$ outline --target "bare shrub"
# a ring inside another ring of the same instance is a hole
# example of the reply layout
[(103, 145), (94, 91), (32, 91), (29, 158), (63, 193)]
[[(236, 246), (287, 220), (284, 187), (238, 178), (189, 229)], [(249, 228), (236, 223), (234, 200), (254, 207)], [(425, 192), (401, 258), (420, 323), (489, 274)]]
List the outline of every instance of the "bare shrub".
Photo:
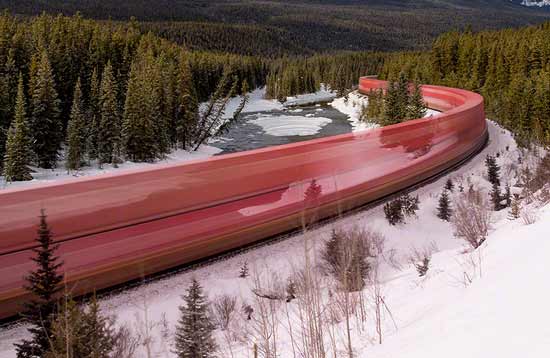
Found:
[(480, 192), (480, 191), (471, 186), (466, 194), (460, 196), (455, 205), (455, 209), (452, 220), (454, 228), (454, 233), (456, 237), (465, 240), (473, 249), (477, 249), (486, 239), (490, 226), (491, 212), (488, 208), (488, 206)]
[(110, 357), (113, 358), (131, 358), (135, 357), (135, 353), (137, 349), (140, 344), (139, 338), (135, 336), (132, 330), (127, 326), (123, 324), (116, 332), (114, 338), (114, 342), (113, 351)]
[(521, 211), (520, 215), (523, 223), (526, 225), (530, 225), (536, 222), (537, 220), (537, 216), (536, 211), (530, 208), (525, 208), (525, 209)]
[(420, 277), (422, 277), (426, 275), (429, 269), (429, 265), (431, 260), (432, 254), (437, 251), (437, 245), (433, 242), (428, 246), (427, 246), (422, 249), (418, 249), (414, 247), (413, 248), (408, 260), (416, 269)]
[(233, 296), (227, 295), (222, 295), (215, 298), (212, 305), (214, 323), (223, 330), (227, 329), (232, 318), (235, 312), (237, 304), (237, 298)]
[(326, 242), (322, 254), (323, 266), (324, 270), (336, 279), (344, 290), (351, 291), (357, 291), (362, 289), (365, 285), (365, 279), (369, 273), (370, 267), (368, 260), (369, 257), (375, 257), (377, 253), (383, 249), (383, 239), (380, 234), (366, 230), (361, 230), (356, 228), (347, 231), (339, 230), (333, 230), (330, 240)]

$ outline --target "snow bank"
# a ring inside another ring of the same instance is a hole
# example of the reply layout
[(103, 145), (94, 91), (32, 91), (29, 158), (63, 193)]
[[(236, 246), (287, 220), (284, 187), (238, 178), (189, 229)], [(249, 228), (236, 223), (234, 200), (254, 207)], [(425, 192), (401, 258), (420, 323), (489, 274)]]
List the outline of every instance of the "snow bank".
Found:
[(313, 135), (317, 133), (326, 125), (332, 121), (331, 119), (322, 117), (311, 117), (311, 118), (300, 116), (275, 116), (261, 115), (257, 118), (249, 122), (260, 126), (267, 134), (275, 136), (304, 136)]
[(321, 102), (327, 102), (332, 100), (336, 97), (336, 93), (328, 89), (321, 85), (321, 89), (315, 93), (303, 94), (291, 97), (287, 97), (287, 101), (283, 104), (288, 107), (303, 105), (313, 104)]
[(91, 166), (84, 167), (76, 171), (68, 172), (65, 168), (65, 163), (62, 157), (58, 163), (58, 167), (54, 169), (47, 169), (32, 167), (33, 173), (33, 180), (29, 181), (6, 183), (3, 176), (0, 176), (0, 188), (10, 188), (31, 186), (60, 180), (85, 176), (90, 176), (99, 175), (115, 171), (120, 171), (126, 169), (135, 169), (151, 167), (156, 164), (184, 162), (192, 160), (203, 159), (215, 155), (223, 150), (211, 146), (203, 145), (196, 151), (190, 152), (179, 149), (170, 153), (165, 159), (152, 163), (138, 163), (127, 161), (118, 165), (117, 169), (111, 164), (103, 164), (101, 169), (95, 161)]
[[(276, 110), (282, 110), (284, 107), (279, 101), (271, 99), (264, 99), (266, 93), (265, 88), (259, 88), (249, 93), (249, 100), (243, 109), (242, 113), (246, 113), (267, 111)], [(232, 117), (239, 104), (242, 99), (242, 96), (237, 96), (229, 100), (223, 117), (227, 119)]]
[(344, 97), (337, 98), (329, 104), (337, 110), (349, 116), (349, 120), (351, 123), (354, 132), (378, 127), (377, 124), (365, 122), (360, 120), (361, 115), (362, 107), (368, 105), (368, 97), (361, 95), (357, 92), (353, 92), (348, 95), (348, 100)]

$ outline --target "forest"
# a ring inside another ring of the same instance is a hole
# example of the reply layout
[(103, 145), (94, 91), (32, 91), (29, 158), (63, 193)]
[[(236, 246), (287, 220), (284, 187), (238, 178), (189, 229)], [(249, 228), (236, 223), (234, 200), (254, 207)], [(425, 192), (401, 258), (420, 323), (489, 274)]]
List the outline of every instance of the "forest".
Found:
[[(312, 55), (318, 52), (428, 49), (434, 38), (446, 31), (465, 28), (470, 24), (474, 31), (522, 26), (542, 22), (550, 18), (550, 12), (527, 8), (508, 0), (420, 0), (416, 1), (394, 0), (390, 1), (372, 0), (360, 1), (354, 0), (316, 1), (274, 0), (267, 1), (249, 0), (159, 0), (151, 7), (149, 1), (137, 0), (122, 3), (114, 0), (54, 0), (42, 1), (20, 0), (0, 0), (0, 9), (8, 9), (15, 14), (38, 15), (44, 11), (51, 14), (75, 15), (79, 11), (84, 17), (102, 20), (129, 21), (132, 16), (140, 21), (140, 27), (144, 32), (151, 31), (160, 36), (184, 46), (189, 49), (275, 57), (283, 55)], [(251, 35), (255, 41), (248, 40)]]
[[(550, 30), (550, 22), (518, 29), (475, 32), (471, 30), (448, 32), (436, 38), (430, 51), (402, 52), (344, 52), (306, 56), (283, 56), (275, 59), (264, 56), (249, 56), (189, 49), (143, 29), (138, 21), (121, 22), (89, 20), (81, 16), (43, 15), (30, 18), (21, 18), (4, 13), (0, 18), (0, 151), (4, 175), (8, 181), (31, 179), (29, 165), (50, 169), (58, 164), (60, 149), (64, 148), (67, 170), (75, 170), (92, 162), (116, 164), (124, 160), (152, 162), (162, 158), (176, 148), (194, 150), (211, 137), (219, 136), (236, 121), (248, 97), (243, 95), (241, 105), (228, 121), (222, 119), (226, 104), (231, 97), (266, 85), (266, 96), (284, 102), (287, 96), (317, 91), (322, 83), (344, 96), (352, 90), (361, 75), (378, 74), (383, 78), (396, 80), (402, 75), (417, 83), (439, 84), (469, 89), (484, 94), (488, 116), (514, 132), (525, 144), (532, 141), (550, 143)], [(384, 124), (394, 122), (388, 117)], [(201, 111), (199, 103), (206, 103)]]
[(485, 107), (488, 117), (496, 121), (504, 127), (516, 134), (516, 139), (525, 144), (534, 142), (550, 144), (550, 40), (550, 21), (540, 25), (511, 30), (472, 32), (450, 32), (440, 36), (435, 41), (430, 52), (395, 53), (388, 56), (381, 72), (381, 78), (397, 78), (400, 72), (405, 72), (411, 78), (422, 83), (437, 84), (468, 89), (483, 94), (485, 101)]

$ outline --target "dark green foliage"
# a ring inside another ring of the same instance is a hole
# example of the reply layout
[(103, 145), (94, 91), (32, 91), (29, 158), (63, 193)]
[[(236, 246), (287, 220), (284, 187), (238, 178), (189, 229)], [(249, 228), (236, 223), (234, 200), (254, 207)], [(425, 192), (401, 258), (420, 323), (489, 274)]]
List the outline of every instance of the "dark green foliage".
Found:
[(390, 225), (396, 225), (400, 223), (404, 222), (404, 216), (402, 211), (401, 202), (398, 200), (394, 200), (389, 202), (384, 205), (384, 213), (387, 220)]
[(101, 120), (100, 89), (100, 81), (97, 68), (94, 67), (91, 78), (88, 100), (88, 110), (87, 121), (85, 125), (86, 131), (86, 149), (89, 159), (93, 160), (98, 158), (98, 147), (99, 125)]
[(192, 143), (198, 122), (198, 102), (196, 93), (192, 78), (191, 69), (188, 61), (183, 60), (180, 65), (180, 69), (178, 91), (177, 95), (179, 96), (178, 106), (172, 130), (172, 143), (178, 143), (181, 148), (189, 149)]
[(415, 82), (414, 88), (409, 100), (407, 118), (412, 119), (423, 118), (426, 114), (426, 105), (423, 99), (422, 92), (420, 86)]
[(60, 117), (60, 106), (61, 102), (58, 98), (58, 94), (55, 87), (55, 80), (52, 68), (46, 51), (43, 51), (37, 69), (36, 74), (31, 77), (31, 107), (30, 125), (33, 138), (33, 149), (38, 161), (39, 166), (45, 168), (52, 168), (56, 166), (56, 162), (62, 138), (63, 129)]
[(97, 300), (94, 296), (89, 304), (85, 307), (81, 307), (69, 297), (66, 297), (63, 303), (59, 305), (58, 311), (52, 324), (52, 340), (51, 347), (43, 358), (69, 357), (74, 358), (97, 358), (110, 357), (115, 347), (117, 334), (113, 326), (113, 319), (101, 314)]
[(116, 84), (112, 66), (109, 61), (103, 71), (100, 90), (100, 119), (98, 129), (98, 154), (99, 158), (102, 163), (112, 163), (115, 155), (121, 155), (114, 152), (115, 146), (121, 139), (121, 132), (120, 113), (118, 101), (117, 84)]
[(495, 31), (483, 31), (478, 33), (453, 31), (439, 36), (434, 43), (430, 53), (400, 53), (389, 56), (382, 71), (382, 77), (393, 78), (404, 69), (409, 76), (423, 82), (464, 88), (478, 92), (484, 96), (486, 113), (515, 134), (520, 144), (527, 145), (532, 142), (550, 143), (550, 67), (550, 55), (548, 39), (550, 35), (550, 21), (540, 25), (511, 30)]
[[(159, 144), (167, 134), (166, 128), (162, 128), (159, 108), (160, 98), (160, 94), (155, 82), (158, 81), (156, 69), (151, 54), (148, 58), (144, 58), (134, 62), (131, 69), (126, 98), (122, 131), (122, 138), (125, 153), (128, 159), (137, 162), (152, 162), (161, 155)], [(156, 126), (161, 126), (158, 132)]]
[(454, 188), (454, 184), (451, 178), (450, 178), (446, 181), (445, 188), (446, 190), (450, 192), (453, 192)]
[(491, 156), (487, 156), (485, 162), (485, 163), (487, 170), (488, 180), (493, 186), (495, 185), (500, 186), (500, 167), (497, 165), (495, 157)]
[(445, 221), (449, 221), (451, 217), (452, 213), (452, 211), (447, 188), (442, 193), (439, 199), (439, 201), (437, 209), (437, 217)]
[(388, 88), (384, 96), (384, 109), (383, 116), (376, 123), (384, 126), (399, 123), (407, 120), (421, 118), (426, 114), (426, 108), (419, 85), (413, 83), (414, 89), (411, 93), (409, 82), (406, 76), (405, 72), (400, 72), (399, 77), (397, 82), (390, 81)]
[(66, 142), (67, 146), (66, 151), (66, 168), (69, 170), (75, 170), (79, 169), (84, 159), (86, 148), (86, 143), (85, 118), (86, 112), (83, 101), (80, 80), (78, 80), (75, 89), (73, 97), (73, 103), (70, 118), (67, 129), (67, 137)]
[(50, 341), (53, 335), (52, 329), (53, 317), (56, 311), (57, 297), (63, 277), (59, 272), (62, 265), (54, 254), (58, 245), (54, 245), (50, 229), (47, 223), (44, 210), (42, 210), (40, 218), (40, 223), (37, 240), (38, 248), (32, 250), (36, 254), (32, 259), (37, 265), (36, 269), (29, 274), (26, 278), (27, 284), (26, 289), (33, 295), (33, 299), (26, 304), (24, 316), (30, 325), (29, 331), (31, 338), (25, 339), (20, 343), (16, 344), (17, 358), (42, 358), (45, 353), (50, 349)]
[(419, 200), (418, 196), (411, 196), (408, 194), (404, 194), (398, 199), (401, 203), (401, 207), (404, 214), (404, 215), (408, 217), (416, 215), (416, 211), (419, 209)]
[(322, 259), (325, 265), (327, 272), (333, 276), (342, 286), (342, 288), (348, 291), (358, 291), (364, 288), (365, 284), (365, 280), (370, 270), (370, 266), (367, 260), (369, 253), (369, 248), (364, 233), (356, 231), (345, 232), (333, 230), (331, 237), (325, 244), (322, 254)]
[(481, 1), (435, 0), (411, 1), (400, 0), (384, 1), (380, 0), (360, 1), (356, 0), (316, 1), (273, 0), (268, 3), (257, 0), (208, 1), (186, 0), (164, 0), (155, 3), (154, 8), (149, 1), (132, 1), (122, 4), (113, 0), (68, 1), (64, 0), (32, 1), (0, 0), (0, 7), (25, 15), (37, 15), (42, 12), (72, 14), (79, 11), (89, 17), (128, 21), (131, 15), (146, 22), (135, 25), (145, 32), (150, 31), (177, 42), (192, 50), (254, 54), (275, 57), (285, 54), (291, 55), (340, 50), (349, 51), (383, 49), (390, 51), (415, 48), (420, 49), (427, 48), (438, 34), (453, 29), (464, 28), (470, 24), (475, 31), (487, 28), (515, 27), (542, 21), (548, 18), (547, 13), (526, 8), (508, 1), (497, 0)]
[(31, 136), (29, 126), (26, 117), (26, 111), (25, 96), (22, 76), (20, 75), (18, 87), (17, 98), (15, 108), (15, 117), (10, 127), (6, 143), (6, 151), (4, 159), (3, 174), (6, 181), (18, 181), (31, 180), (32, 176), (29, 167), (31, 159)]
[(205, 358), (214, 357), (216, 346), (213, 336), (214, 326), (207, 314), (208, 308), (208, 303), (201, 287), (196, 279), (193, 279), (191, 284), (184, 298), (185, 304), (179, 307), (180, 313), (180, 317), (176, 328), (175, 345), (175, 352), (179, 358)]
[(362, 120), (377, 123), (381, 121), (385, 112), (384, 103), (384, 92), (381, 89), (370, 92), (368, 96), (368, 104), (366, 108), (366, 113), (364, 113), (364, 117), (362, 114)]
[(390, 225), (395, 225), (399, 223), (403, 223), (405, 221), (405, 217), (414, 216), (419, 208), (419, 200), (418, 196), (414, 197), (410, 196), (409, 194), (405, 194), (396, 199), (389, 202), (384, 205), (384, 210), (385, 216), (388, 221)]
[(491, 202), (492, 202), (494, 210), (497, 211), (501, 210), (503, 208), (502, 203), (503, 197), (502, 197), (500, 188), (499, 184), (495, 182), (492, 186), (492, 189), (490, 193)]

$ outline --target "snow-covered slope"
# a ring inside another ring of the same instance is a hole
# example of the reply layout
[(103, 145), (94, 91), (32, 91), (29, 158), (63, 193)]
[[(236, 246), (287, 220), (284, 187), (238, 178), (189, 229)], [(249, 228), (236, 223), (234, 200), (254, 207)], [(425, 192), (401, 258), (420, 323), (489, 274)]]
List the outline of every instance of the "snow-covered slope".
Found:
[(550, 6), (550, 0), (523, 0), (521, 4), (525, 6), (534, 7), (539, 7)]

